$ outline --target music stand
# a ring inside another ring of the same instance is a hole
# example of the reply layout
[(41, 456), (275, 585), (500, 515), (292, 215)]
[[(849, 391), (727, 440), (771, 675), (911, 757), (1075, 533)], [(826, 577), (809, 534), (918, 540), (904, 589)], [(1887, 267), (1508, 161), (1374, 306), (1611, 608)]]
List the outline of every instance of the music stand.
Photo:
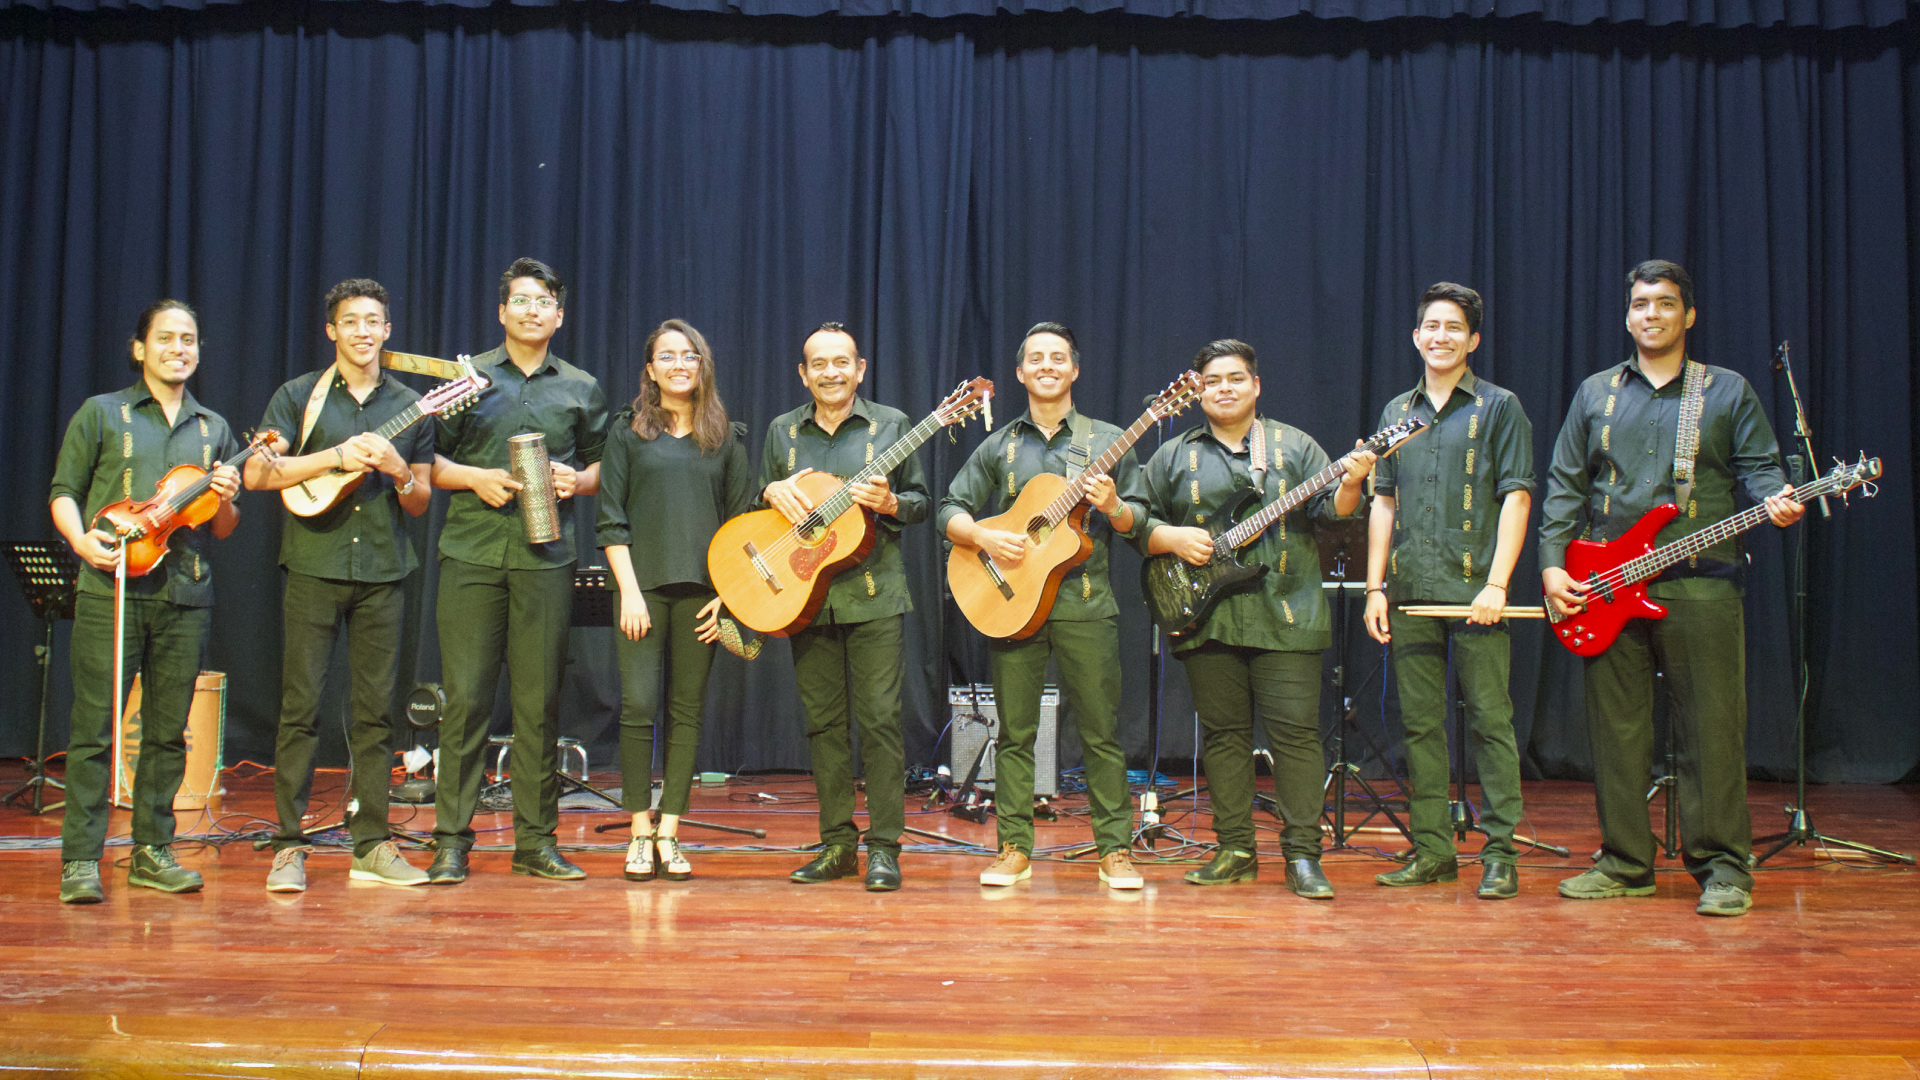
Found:
[[(1411, 846), (1413, 842), (1409, 829), (1362, 774), (1359, 766), (1346, 758), (1348, 724), (1356, 722), (1357, 706), (1347, 684), (1351, 612), (1347, 601), (1350, 578), (1350, 549), (1366, 552), (1366, 518), (1330, 524), (1318, 521), (1315, 526), (1324, 590), (1331, 592), (1330, 619), (1333, 635), (1334, 663), (1332, 677), (1338, 710), (1332, 733), (1332, 761), (1323, 784), (1323, 799), (1331, 796), (1331, 809), (1323, 809), (1323, 817), (1328, 818), (1334, 842), (1329, 850), (1354, 849), (1348, 841), (1377, 816), (1385, 815)], [(1368, 807), (1366, 815), (1350, 829), (1346, 825), (1347, 786), (1352, 783)], [(1384, 661), (1374, 667), (1359, 685), (1363, 688), (1381, 673)]]
[[(43, 624), (43, 641), (34, 648), (39, 671), (38, 727), (35, 758), (29, 760), (27, 780), (0, 800), (0, 804), (12, 804), (18, 801), (35, 816), (62, 807), (65, 801), (45, 805), (45, 790), (48, 786), (64, 791), (64, 785), (45, 776), (45, 742), (50, 682), (50, 666), (57, 621), (73, 618), (80, 562), (64, 542), (26, 541), (0, 543), (24, 598)], [(30, 791), (31, 799), (23, 799)]]

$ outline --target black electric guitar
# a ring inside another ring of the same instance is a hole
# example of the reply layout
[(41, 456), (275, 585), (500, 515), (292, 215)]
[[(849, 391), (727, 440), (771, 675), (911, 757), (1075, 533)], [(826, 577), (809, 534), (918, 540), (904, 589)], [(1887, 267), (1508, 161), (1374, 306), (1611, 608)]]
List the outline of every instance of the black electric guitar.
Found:
[[(1213, 556), (1205, 566), (1195, 566), (1172, 554), (1153, 556), (1142, 562), (1142, 589), (1153, 620), (1176, 641), (1195, 631), (1223, 598), (1255, 587), (1271, 568), (1264, 563), (1246, 564), (1237, 559), (1236, 551), (1254, 542), (1268, 527), (1321, 490), (1339, 481), (1345, 474), (1344, 456), (1260, 510), (1240, 519), (1261, 497), (1262, 493), (1251, 488), (1237, 496), (1224, 512), (1215, 516)], [(1427, 425), (1421, 419), (1409, 418), (1372, 435), (1362, 447), (1384, 458)]]

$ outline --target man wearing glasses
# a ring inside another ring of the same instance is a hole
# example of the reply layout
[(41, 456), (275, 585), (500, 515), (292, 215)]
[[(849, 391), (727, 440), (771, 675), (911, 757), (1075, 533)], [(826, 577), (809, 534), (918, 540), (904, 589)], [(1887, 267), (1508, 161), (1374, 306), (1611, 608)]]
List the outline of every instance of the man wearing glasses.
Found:
[(434, 832), (437, 853), (427, 873), (433, 884), (456, 884), (466, 879), (485, 749), (501, 664), (507, 664), (513, 731), (511, 766), (515, 839), (512, 872), (552, 879), (580, 879), (585, 873), (560, 854), (555, 837), (558, 813), (557, 756), (559, 692), (570, 625), (575, 547), (573, 514), (562, 512), (562, 539), (548, 544), (529, 544), (514, 501), (520, 485), (509, 473), (509, 438), (526, 432), (543, 434), (558, 498), (597, 493), (607, 414), (605, 393), (592, 376), (548, 352), (564, 316), (565, 286), (551, 268), (532, 258), (520, 258), (501, 275), (498, 316), (507, 337), (502, 346), (472, 361), (493, 387), (465, 412), (438, 421), (432, 484), (454, 492), (439, 543), (438, 623), (445, 693)]
[(283, 700), (276, 744), (274, 786), (279, 829), (266, 888), (275, 892), (303, 892), (308, 841), (303, 826), (312, 786), (317, 714), (330, 656), (343, 625), (347, 633), (351, 677), (349, 743), (350, 793), (357, 805), (348, 822), (353, 848), (351, 878), (397, 885), (424, 885), (427, 875), (405, 859), (389, 838), (390, 706), (397, 677), (405, 603), (403, 582), (418, 566), (405, 517), (424, 513), (431, 497), (429, 473), (434, 457), (432, 431), (420, 423), (384, 438), (378, 430), (419, 400), (420, 395), (381, 369), (381, 351), (391, 332), (387, 291), (372, 279), (348, 279), (326, 294), (327, 334), (334, 344), (332, 364), (283, 384), (271, 400), (260, 427), (280, 432), (270, 455), (256, 455), (245, 464), (248, 489), (285, 490), (337, 469), (363, 475), (361, 482), (329, 508), (313, 516), (286, 515), (279, 563), (285, 570)]

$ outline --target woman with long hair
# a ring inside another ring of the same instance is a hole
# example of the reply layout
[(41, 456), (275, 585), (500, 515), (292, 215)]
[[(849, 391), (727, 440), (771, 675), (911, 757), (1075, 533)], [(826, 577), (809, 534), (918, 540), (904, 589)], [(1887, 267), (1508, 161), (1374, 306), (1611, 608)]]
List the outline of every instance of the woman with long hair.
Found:
[[(637, 397), (611, 421), (602, 465), (597, 534), (620, 592), (618, 649), (621, 678), (621, 758), (623, 808), (634, 816), (624, 872), (629, 880), (688, 879), (692, 871), (677, 842), (678, 821), (687, 810), (720, 606), (707, 574), (706, 551), (720, 524), (748, 508), (754, 495), (743, 426), (730, 423), (717, 390), (711, 351), (701, 333), (683, 320), (668, 319), (648, 336)], [(650, 814), (655, 728), (664, 683), (667, 721), (661, 815), (656, 828)]]

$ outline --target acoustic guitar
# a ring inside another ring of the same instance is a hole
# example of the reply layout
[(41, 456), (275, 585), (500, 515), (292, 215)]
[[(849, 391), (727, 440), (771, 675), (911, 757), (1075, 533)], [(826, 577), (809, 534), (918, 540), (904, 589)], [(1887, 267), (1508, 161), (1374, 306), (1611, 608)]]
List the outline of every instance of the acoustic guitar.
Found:
[[(1143, 593), (1153, 621), (1177, 641), (1199, 628), (1216, 605), (1226, 597), (1255, 587), (1271, 569), (1264, 563), (1248, 565), (1239, 560), (1235, 551), (1253, 543), (1270, 525), (1345, 475), (1344, 456), (1254, 513), (1248, 514), (1249, 507), (1258, 505), (1262, 493), (1251, 488), (1237, 496), (1232, 504), (1214, 517), (1212, 558), (1205, 566), (1193, 566), (1173, 554), (1154, 555), (1143, 562), (1141, 572)], [(1384, 458), (1427, 425), (1422, 419), (1410, 417), (1367, 438), (1364, 448)]]
[(795, 481), (815, 509), (798, 522), (790, 522), (778, 509), (753, 510), (725, 522), (715, 534), (708, 551), (708, 572), (717, 594), (733, 619), (759, 633), (786, 637), (807, 627), (824, 603), (832, 579), (840, 571), (865, 559), (875, 543), (876, 514), (853, 501), (852, 486), (873, 476), (889, 474), (939, 429), (963, 422), (987, 406), (994, 389), (990, 379), (976, 378), (962, 383), (934, 411), (883, 452), (860, 476), (845, 479), (815, 471)]
[[(460, 362), (466, 373), (437, 387), (377, 429), (377, 434), (389, 440), (413, 425), (431, 416), (451, 416), (472, 405), (489, 386), (487, 378), (476, 373), (463, 356)], [(362, 483), (368, 474), (334, 468), (281, 490), (281, 498), (288, 511), (297, 516), (310, 517), (322, 514), (340, 503)]]
[[(155, 494), (144, 501), (122, 500), (103, 507), (94, 517), (91, 527), (120, 537), (124, 543), (123, 563), (127, 577), (139, 577), (148, 574), (165, 558), (172, 533), (181, 528), (193, 528), (210, 520), (218, 510), (219, 496), (211, 488), (211, 471), (187, 463), (171, 468), (157, 484)], [(238, 454), (214, 466), (240, 468), (247, 459), (281, 437), (271, 428), (256, 432)]]
[(1085, 533), (1086, 494), (1093, 476), (1108, 474), (1152, 424), (1181, 411), (1198, 397), (1204, 386), (1198, 373), (1186, 371), (1155, 398), (1146, 411), (1081, 475), (1073, 479), (1046, 472), (1029, 479), (1007, 512), (977, 522), (983, 527), (1025, 535), (1025, 553), (1018, 563), (1002, 563), (975, 546), (955, 544), (948, 559), (948, 579), (955, 601), (972, 625), (990, 638), (1017, 640), (1031, 636), (1048, 618), (1064, 576), (1092, 555), (1092, 539)]
[[(1720, 522), (1656, 548), (1653, 544), (1660, 530), (1681, 512), (1676, 504), (1666, 503), (1653, 507), (1620, 537), (1607, 543), (1576, 539), (1569, 544), (1565, 559), (1565, 571), (1588, 590), (1582, 609), (1571, 615), (1561, 615), (1550, 600), (1544, 606), (1555, 637), (1572, 652), (1585, 657), (1597, 656), (1611, 646), (1631, 619), (1663, 619), (1668, 610), (1647, 598), (1647, 583), (1673, 565), (1770, 520), (1764, 504), (1758, 504)], [(1856, 464), (1838, 463), (1827, 475), (1795, 489), (1792, 499), (1803, 503), (1828, 495), (1840, 495), (1859, 487), (1869, 498), (1878, 492), (1871, 482), (1881, 477), (1881, 460), (1862, 457)]]

